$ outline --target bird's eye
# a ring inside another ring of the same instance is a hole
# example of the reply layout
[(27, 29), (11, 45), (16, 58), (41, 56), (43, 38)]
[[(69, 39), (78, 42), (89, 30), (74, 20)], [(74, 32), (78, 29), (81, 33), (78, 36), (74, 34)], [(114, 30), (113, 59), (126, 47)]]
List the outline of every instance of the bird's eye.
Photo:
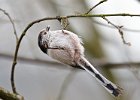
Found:
[(45, 35), (48, 33), (45, 31), (44, 34)]

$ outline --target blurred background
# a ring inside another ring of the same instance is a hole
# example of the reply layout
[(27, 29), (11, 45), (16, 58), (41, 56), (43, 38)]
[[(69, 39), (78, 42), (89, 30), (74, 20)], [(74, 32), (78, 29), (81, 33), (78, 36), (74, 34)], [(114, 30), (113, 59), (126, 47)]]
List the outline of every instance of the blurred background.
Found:
[[(52, 59), (43, 53), (39, 48), (37, 42), (39, 31), (49, 25), (51, 26), (51, 30), (57, 30), (62, 28), (58, 20), (52, 21), (45, 21), (35, 25), (29, 29), (21, 44), (18, 57), (18, 63), (16, 66), (15, 77), (15, 81), (17, 90), (20, 94), (24, 96), (25, 100), (115, 100), (117, 99), (112, 96), (93, 78), (87, 73), (85, 71), (73, 69), (70, 67), (62, 64)], [(101, 18), (72, 18), (68, 19), (69, 23), (68, 30), (72, 31), (82, 38), (84, 43), (85, 51), (86, 58), (106, 77), (124, 89), (123, 91), (123, 95), (118, 98), (117, 100), (139, 100), (140, 88), (140, 69), (139, 65), (140, 61), (140, 46), (139, 48), (140, 40), (140, 17), (109, 17), (108, 19), (113, 23), (124, 26), (125, 29), (123, 30), (126, 41), (131, 42), (131, 47), (123, 44), (120, 34), (119, 35), (118, 30), (110, 26), (106, 21)], [(34, 20), (46, 17), (65, 15), (69, 15), (80, 14), (85, 12), (94, 5), (100, 1), (98, 0), (0, 0), (0, 7), (8, 12), (13, 19), (14, 23), (15, 23), (18, 36), (19, 36), (27, 25)], [(14, 35), (12, 26), (7, 17), (0, 10), (0, 86), (5, 88), (11, 91), (10, 78), (10, 73), (12, 62), (13, 57), (16, 44), (16, 40)], [(108, 1), (95, 8), (91, 13), (98, 14), (123, 13), (140, 14), (140, 2), (137, 0), (108, 0)]]

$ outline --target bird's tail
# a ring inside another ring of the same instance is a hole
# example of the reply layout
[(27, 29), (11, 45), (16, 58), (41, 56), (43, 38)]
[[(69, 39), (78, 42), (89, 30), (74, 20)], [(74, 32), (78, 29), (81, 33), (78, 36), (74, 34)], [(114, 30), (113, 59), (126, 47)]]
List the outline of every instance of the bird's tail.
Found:
[(122, 94), (121, 90), (123, 90), (121, 88), (117, 86), (107, 79), (96, 70), (84, 57), (83, 57), (79, 59), (78, 64), (84, 69), (91, 75), (96, 78), (99, 83), (101, 83), (102, 86), (110, 93), (116, 97), (117, 97)]

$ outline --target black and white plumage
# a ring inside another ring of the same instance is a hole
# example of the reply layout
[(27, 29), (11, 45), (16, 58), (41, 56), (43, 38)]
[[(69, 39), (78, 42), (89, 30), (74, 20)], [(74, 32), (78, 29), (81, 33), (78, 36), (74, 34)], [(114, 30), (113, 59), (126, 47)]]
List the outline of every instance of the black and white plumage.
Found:
[(43, 52), (47, 54), (53, 58), (65, 64), (69, 65), (73, 67), (82, 69), (86, 71), (91, 75), (96, 78), (99, 83), (110, 93), (116, 97), (120, 95), (121, 95), (121, 89), (118, 87), (113, 83), (107, 79), (96, 70), (89, 62), (84, 56), (84, 47), (82, 46), (82, 42), (80, 38), (75, 34), (72, 32), (66, 30), (62, 30), (50, 31), (50, 27), (46, 27), (48, 28), (42, 30), (39, 34), (38, 39), (38, 44), (40, 48)]

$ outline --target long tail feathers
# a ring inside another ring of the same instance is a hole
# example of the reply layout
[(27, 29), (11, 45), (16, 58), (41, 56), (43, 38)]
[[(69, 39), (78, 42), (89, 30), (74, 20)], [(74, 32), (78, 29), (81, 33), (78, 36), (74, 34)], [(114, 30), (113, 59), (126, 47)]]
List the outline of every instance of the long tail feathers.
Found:
[(102, 86), (110, 93), (116, 97), (120, 96), (122, 94), (121, 90), (123, 89), (117, 86), (107, 79), (96, 70), (84, 57), (80, 59), (78, 63), (82, 68), (86, 70), (89, 74), (96, 78), (99, 83), (101, 83)]

